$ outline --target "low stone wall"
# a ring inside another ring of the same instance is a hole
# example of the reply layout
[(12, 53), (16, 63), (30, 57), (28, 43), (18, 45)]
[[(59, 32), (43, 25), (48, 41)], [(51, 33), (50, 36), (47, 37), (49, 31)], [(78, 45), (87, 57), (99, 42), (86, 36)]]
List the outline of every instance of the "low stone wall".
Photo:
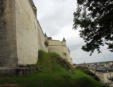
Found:
[(15, 68), (2, 67), (1, 69), (0, 67), (0, 76), (11, 76), (15, 74)]
[(39, 71), (39, 68), (35, 66), (28, 66), (24, 67), (4, 67), (0, 68), (0, 76), (18, 76), (30, 74), (35, 72)]

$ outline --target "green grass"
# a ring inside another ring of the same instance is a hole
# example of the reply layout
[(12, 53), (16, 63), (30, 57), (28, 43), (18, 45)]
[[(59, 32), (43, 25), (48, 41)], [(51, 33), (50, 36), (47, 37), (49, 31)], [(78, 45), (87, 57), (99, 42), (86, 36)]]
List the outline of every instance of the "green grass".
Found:
[[(106, 87), (108, 86), (104, 86), (101, 82), (95, 80), (90, 76), (79, 70), (75, 69), (73, 69), (73, 67), (66, 61), (61, 58), (58, 54), (54, 53), (47, 53), (43, 51), (39, 51), (39, 58), (38, 62), (36, 66), (40, 67), (39, 68), (39, 71), (35, 73), (28, 75), (16, 77), (0, 77), (0, 85), (1, 85), (0, 87), (2, 87), (2, 85), (7, 84), (13, 84), (17, 85), (14, 87)], [(8, 85), (7, 87), (9, 87)]]
[(95, 80), (100, 81), (100, 79), (93, 73), (87, 68), (89, 67), (82, 67), (84, 66), (80, 67), (82, 66), (77, 66), (76, 69), (82, 71), (80, 72), (84, 72), (84, 73), (89, 75), (95, 79)]

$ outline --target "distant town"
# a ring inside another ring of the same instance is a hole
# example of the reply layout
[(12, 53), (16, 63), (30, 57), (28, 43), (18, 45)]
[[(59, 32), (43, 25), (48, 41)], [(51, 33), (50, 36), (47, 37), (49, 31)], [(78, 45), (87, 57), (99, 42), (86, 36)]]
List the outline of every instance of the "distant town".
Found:
[(109, 61), (105, 62), (99, 62), (89, 63), (79, 64), (75, 64), (73, 65), (80, 66), (87, 67), (91, 70), (101, 72), (113, 72), (113, 61)]
[(111, 87), (113, 87), (113, 61), (108, 61), (106, 62), (98, 62), (90, 63), (78, 64), (74, 64), (75, 67), (86, 67), (93, 73), (100, 78), (100, 79), (103, 83), (107, 84)]

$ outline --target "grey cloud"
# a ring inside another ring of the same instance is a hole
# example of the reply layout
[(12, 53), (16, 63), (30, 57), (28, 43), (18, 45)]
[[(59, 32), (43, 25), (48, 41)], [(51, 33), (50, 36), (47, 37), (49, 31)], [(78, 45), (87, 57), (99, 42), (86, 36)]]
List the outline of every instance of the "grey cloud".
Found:
[[(48, 31), (46, 32), (51, 36), (52, 36), (58, 33), (61, 29), (61, 28), (69, 23), (72, 23), (73, 14), (71, 11), (72, 7), (71, 4), (69, 7), (68, 4), (70, 1), (71, 0), (42, 0), (40, 1), (41, 0), (38, 1), (34, 0), (35, 3), (36, 1), (37, 5), (39, 1), (39, 5), (38, 4), (37, 9), (38, 7), (41, 9), (38, 9), (39, 14), (38, 15), (39, 20), (41, 23), (42, 27), (44, 31)], [(72, 18), (70, 18), (71, 16)]]
[[(73, 57), (73, 61), (76, 63), (90, 62), (94, 62), (107, 61), (111, 61), (112, 60), (113, 62), (113, 54), (107, 50), (106, 51), (104, 47), (102, 50), (102, 53), (99, 54), (96, 52), (92, 54), (94, 55), (90, 56), (89, 57), (89, 53), (83, 51), (79, 48), (78, 49), (72, 50), (71, 55)], [(80, 46), (79, 47), (82, 45), (80, 43)]]

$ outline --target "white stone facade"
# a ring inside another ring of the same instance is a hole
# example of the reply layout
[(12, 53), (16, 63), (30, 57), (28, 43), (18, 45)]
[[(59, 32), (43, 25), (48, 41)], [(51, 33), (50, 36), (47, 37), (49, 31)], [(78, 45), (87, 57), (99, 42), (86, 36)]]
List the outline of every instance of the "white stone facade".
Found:
[(15, 3), (16, 11), (16, 32), (17, 44), (17, 48), (18, 64), (21, 65), (32, 64), (36, 64), (36, 63), (38, 59), (38, 47), (39, 49), (38, 40), (38, 27), (37, 23), (36, 16), (34, 13), (32, 6), (29, 1), (30, 0), (15, 0), (16, 2), (15, 1), (16, 5)]

